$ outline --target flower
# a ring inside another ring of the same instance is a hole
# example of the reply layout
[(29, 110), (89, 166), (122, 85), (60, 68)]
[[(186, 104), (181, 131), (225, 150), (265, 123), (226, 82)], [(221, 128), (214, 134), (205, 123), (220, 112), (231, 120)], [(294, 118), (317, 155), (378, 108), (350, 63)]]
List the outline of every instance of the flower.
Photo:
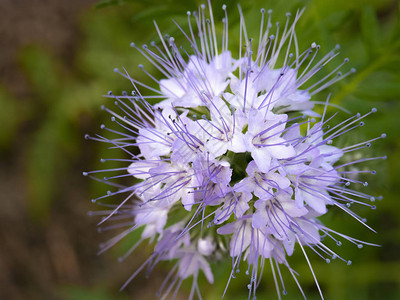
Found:
[[(104, 142), (128, 155), (125, 159), (102, 159), (102, 162), (118, 161), (126, 166), (83, 173), (112, 186), (114, 190), (92, 201), (106, 207), (100, 225), (113, 222), (123, 222), (99, 228), (105, 229), (128, 227), (114, 238), (103, 244), (100, 252), (107, 250), (135, 229), (143, 228), (140, 239), (120, 260), (131, 254), (142, 241), (148, 239), (155, 244), (154, 252), (128, 280), (123, 288), (145, 267), (149, 273), (159, 261), (172, 260), (175, 264), (159, 291), (161, 298), (176, 294), (183, 280), (192, 277), (193, 282), (189, 297), (200, 296), (197, 279), (201, 271), (211, 284), (214, 280), (210, 262), (228, 255), (232, 258), (232, 271), (227, 281), (227, 287), (242, 263), (247, 263), (249, 298), (255, 297), (266, 260), (269, 260), (278, 294), (286, 293), (282, 277), (274, 275), (281, 265), (286, 266), (304, 296), (296, 274), (288, 262), (297, 244), (302, 250), (322, 298), (322, 292), (306, 252), (309, 248), (327, 261), (337, 258), (351, 264), (324, 243), (323, 237), (341, 243), (339, 239), (345, 239), (357, 245), (372, 244), (349, 237), (323, 225), (319, 217), (328, 213), (330, 207), (336, 206), (370, 229), (363, 219), (350, 210), (351, 203), (376, 208), (367, 202), (376, 198), (348, 186), (366, 183), (359, 180), (357, 175), (366, 171), (348, 171), (349, 167), (362, 162), (386, 157), (363, 158), (347, 162), (343, 158), (350, 152), (369, 147), (370, 143), (386, 136), (340, 148), (331, 144), (340, 136), (363, 126), (363, 119), (377, 110), (373, 110), (363, 115), (357, 114), (335, 125), (335, 115), (327, 118), (328, 99), (320, 116), (311, 97), (355, 70), (343, 74), (338, 71), (348, 59), (313, 85), (307, 82), (338, 55), (338, 46), (319, 60), (319, 46), (314, 43), (300, 54), (294, 28), (301, 15), (301, 10), (293, 18), (289, 13), (284, 28), (271, 26), (271, 11), (261, 10), (261, 27), (258, 44), (248, 37), (242, 12), (239, 6), (240, 22), (240, 40), (244, 42), (244, 50), (239, 47), (239, 56), (235, 58), (228, 48), (228, 17), (225, 4), (222, 8), (224, 12), (222, 40), (217, 37), (210, 1), (207, 10), (204, 4), (194, 13), (188, 12), (188, 30), (178, 27), (191, 45), (191, 54), (176, 45), (174, 37), (164, 36), (156, 25), (163, 46), (131, 46), (143, 54), (166, 78), (159, 80), (139, 66), (158, 86), (158, 90), (133, 79), (127, 71), (114, 70), (132, 83), (133, 91), (131, 95), (125, 92), (118, 96), (109, 91), (107, 97), (114, 100), (119, 112), (103, 107), (121, 129), (115, 130), (102, 125), (101, 128), (115, 135), (112, 139), (98, 135), (89, 139)], [(102, 198), (127, 194), (118, 205), (102, 204)], [(94, 174), (111, 171), (123, 173), (112, 177), (96, 178)], [(112, 180), (127, 176), (132, 183), (124, 186)], [(152, 106), (147, 100), (159, 97), (160, 103)]]

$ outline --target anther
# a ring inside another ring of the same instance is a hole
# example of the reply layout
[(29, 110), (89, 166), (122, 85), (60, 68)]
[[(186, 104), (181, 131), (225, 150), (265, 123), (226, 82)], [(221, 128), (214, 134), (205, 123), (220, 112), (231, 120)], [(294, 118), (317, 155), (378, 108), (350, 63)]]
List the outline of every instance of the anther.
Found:
[(88, 176), (88, 172), (82, 172), (83, 177), (84, 176)]

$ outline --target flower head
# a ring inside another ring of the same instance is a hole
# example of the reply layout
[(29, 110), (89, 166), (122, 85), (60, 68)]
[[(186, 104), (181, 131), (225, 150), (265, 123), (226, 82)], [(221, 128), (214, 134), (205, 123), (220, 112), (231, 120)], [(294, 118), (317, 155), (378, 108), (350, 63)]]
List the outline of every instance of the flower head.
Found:
[[(306, 253), (308, 247), (328, 262), (336, 258), (349, 262), (323, 243), (323, 237), (337, 241), (345, 239), (359, 246), (367, 243), (337, 232), (323, 225), (319, 217), (327, 213), (330, 207), (336, 206), (369, 228), (365, 221), (348, 208), (354, 203), (374, 207), (366, 202), (375, 198), (350, 188), (352, 184), (367, 184), (358, 180), (356, 175), (365, 171), (348, 171), (347, 167), (380, 157), (341, 162), (346, 153), (370, 146), (371, 140), (341, 148), (331, 145), (335, 139), (363, 125), (362, 119), (377, 110), (362, 115), (357, 114), (336, 125), (334, 116), (326, 118), (327, 100), (322, 115), (318, 114), (311, 97), (355, 70), (342, 74), (339, 70), (347, 59), (326, 76), (312, 84), (307, 83), (338, 55), (338, 48), (319, 58), (319, 46), (314, 43), (300, 54), (294, 28), (303, 11), (294, 16), (288, 15), (284, 28), (272, 26), (270, 11), (261, 10), (261, 29), (257, 43), (247, 34), (244, 17), (240, 9), (240, 39), (243, 43), (236, 58), (228, 49), (228, 16), (224, 4), (225, 17), (222, 22), (223, 32), (221, 41), (217, 36), (210, 2), (207, 9), (203, 4), (196, 13), (188, 13), (188, 29), (178, 27), (191, 45), (191, 53), (175, 44), (174, 38), (162, 35), (156, 24), (161, 41), (161, 47), (152, 42), (151, 47), (130, 45), (145, 56), (166, 78), (158, 80), (141, 66), (144, 72), (156, 82), (157, 88), (150, 87), (131, 77), (127, 71), (114, 70), (132, 83), (134, 92), (115, 95), (111, 92), (106, 96), (114, 100), (118, 111), (104, 108), (121, 128), (117, 130), (101, 127), (117, 136), (110, 138), (99, 136), (88, 138), (104, 142), (128, 155), (127, 159), (120, 159), (126, 167), (102, 171), (122, 171), (121, 175), (99, 179), (115, 188), (104, 197), (126, 194), (121, 202), (106, 211), (100, 225), (122, 219), (127, 229), (103, 245), (102, 253), (137, 228), (143, 228), (141, 238), (122, 259), (131, 253), (143, 240), (150, 239), (155, 245), (154, 251), (149, 258), (131, 277), (124, 286), (146, 267), (149, 273), (157, 262), (170, 259), (176, 263), (159, 291), (161, 296), (175, 295), (183, 280), (194, 277), (189, 299), (200, 293), (197, 283), (198, 273), (203, 272), (210, 284), (214, 280), (209, 261), (223, 258), (226, 252), (232, 259), (232, 272), (227, 281), (227, 287), (242, 263), (247, 263), (249, 298), (254, 297), (267, 260), (269, 260), (279, 295), (281, 283), (285, 294), (283, 281), (274, 275), (282, 265), (286, 266), (297, 283), (297, 274), (287, 261), (298, 244), (304, 254), (322, 297), (317, 280)], [(133, 184), (121, 185), (111, 180), (120, 177), (130, 177)], [(155, 105), (149, 104), (148, 100), (155, 98), (161, 101)], [(93, 201), (102, 205), (101, 197)], [(99, 171), (84, 173), (92, 176)]]

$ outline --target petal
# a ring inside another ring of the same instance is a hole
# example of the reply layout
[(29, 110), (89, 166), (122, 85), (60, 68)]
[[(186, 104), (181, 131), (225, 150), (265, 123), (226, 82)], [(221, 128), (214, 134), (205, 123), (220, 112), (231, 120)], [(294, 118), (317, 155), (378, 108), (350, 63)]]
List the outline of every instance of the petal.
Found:
[(240, 132), (238, 132), (236, 131), (229, 143), (228, 148), (231, 151), (237, 153), (242, 153), (248, 151), (248, 150), (246, 147), (246, 145), (244, 139), (244, 135)]
[[(278, 159), (286, 159), (292, 157), (296, 155), (296, 151), (294, 149), (292, 145), (286, 144), (285, 140), (281, 138), (275, 138), (267, 140), (266, 147), (265, 147), (269, 152), (272, 156)], [(273, 144), (273, 146), (270, 145)]]
[(252, 136), (253, 137), (262, 131), (265, 130), (265, 122), (264, 118), (258, 109), (250, 109), (248, 119), (248, 131)]
[(231, 234), (235, 232), (239, 224), (237, 223), (239, 222), (234, 222), (236, 223), (229, 223), (217, 229), (217, 233), (222, 235)]
[(164, 79), (160, 80), (160, 89), (163, 94), (169, 98), (178, 98), (182, 97), (185, 93), (184, 87), (182, 85), (183, 80), (181, 80), (178, 78), (173, 78), (169, 79)]
[(299, 208), (294, 200), (289, 200), (291, 201), (280, 202), (285, 213), (291, 216), (292, 217), (301, 217), (307, 214), (308, 212), (308, 210), (304, 207)]
[(231, 238), (230, 245), (230, 253), (231, 257), (235, 257), (239, 255), (247, 249), (251, 242), (252, 239), (251, 236), (252, 229), (251, 231), (251, 225), (247, 224), (247, 221), (245, 224), (241, 223), (239, 230), (234, 233)]
[(194, 203), (195, 203), (193, 189), (186, 189), (183, 191), (182, 198), (182, 204), (187, 211), (191, 211), (191, 209)]
[(316, 196), (308, 192), (304, 192), (303, 190), (303, 196), (306, 203), (318, 213), (323, 214), (325, 214), (327, 211), (325, 200), (321, 197)]
[(271, 156), (269, 152), (266, 148), (267, 147), (263, 147), (259, 148), (254, 148), (251, 153), (253, 158), (257, 165), (260, 171), (264, 173), (268, 173), (270, 169), (271, 160)]
[(135, 177), (141, 179), (145, 179), (149, 177), (150, 177), (149, 170), (154, 167), (158, 165), (152, 161), (150, 162), (146, 160), (141, 161), (140, 159), (140, 161), (136, 161), (131, 163), (127, 170), (127, 171)]
[(304, 220), (300, 219), (296, 222), (298, 222), (299, 226), (304, 234), (300, 234), (301, 238), (302, 241), (306, 243), (315, 244), (319, 242), (321, 238), (320, 238), (318, 225), (306, 219)]
[(209, 283), (213, 283), (214, 281), (214, 280), (211, 268), (207, 261), (204, 257), (200, 256), (199, 259), (199, 265), (207, 279)]
[(275, 184), (275, 186), (270, 185), (275, 188), (279, 188), (284, 189), (290, 186), (291, 184), (290, 180), (286, 177), (281, 175), (278, 173), (271, 173), (271, 172), (267, 174), (266, 178), (269, 180), (273, 181)]
[(262, 228), (266, 226), (268, 219), (268, 217), (266, 213), (265, 206), (264, 209), (258, 210), (253, 214), (252, 223), (252, 227), (255, 228)]

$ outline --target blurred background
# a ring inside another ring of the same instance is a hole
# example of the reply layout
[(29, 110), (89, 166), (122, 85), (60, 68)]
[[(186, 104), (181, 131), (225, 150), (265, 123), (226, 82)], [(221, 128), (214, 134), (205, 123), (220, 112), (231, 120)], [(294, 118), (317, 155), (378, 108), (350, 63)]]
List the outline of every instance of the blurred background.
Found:
[[(133, 41), (141, 45), (157, 39), (152, 20), (156, 18), (162, 31), (181, 39), (172, 18), (185, 26), (187, 10), (197, 10), (198, 0), (108, 0), (103, 1), (93, 0), (0, 0), (0, 39), (0, 183), (1, 197), (0, 220), (0, 299), (156, 299), (155, 293), (171, 265), (159, 265), (148, 280), (143, 273), (121, 293), (119, 288), (149, 254), (152, 248), (146, 244), (121, 264), (116, 258), (128, 248), (130, 241), (123, 242), (104, 254), (97, 256), (98, 246), (117, 232), (98, 233), (96, 227), (97, 219), (87, 214), (97, 208), (90, 200), (106, 192), (107, 188), (82, 176), (82, 171), (101, 169), (100, 158), (108, 155), (102, 144), (83, 140), (85, 133), (95, 134), (100, 130), (99, 125), (109, 118), (99, 107), (109, 101), (102, 96), (110, 89), (117, 93), (131, 89), (128, 82), (113, 72), (114, 67), (124, 67), (138, 79), (153, 85), (137, 66), (141, 63), (151, 70), (144, 58), (128, 45)], [(375, 143), (361, 154), (367, 157), (389, 155), (387, 160), (364, 164), (377, 171), (377, 175), (368, 177), (369, 187), (363, 191), (383, 196), (375, 211), (368, 208), (355, 208), (379, 234), (373, 233), (343, 213), (332, 211), (323, 221), (339, 231), (362, 240), (376, 243), (383, 246), (359, 248), (345, 243), (338, 252), (354, 262), (350, 267), (338, 261), (327, 264), (311, 254), (312, 263), (326, 299), (400, 299), (400, 137), (400, 45), (399, 2), (392, 0), (303, 0), (295, 1), (248, 0), (240, 2), (247, 18), (249, 35), (258, 38), (260, 8), (273, 9), (273, 20), (284, 23), (286, 11), (295, 13), (298, 8), (307, 7), (296, 31), (301, 50), (314, 41), (321, 45), (322, 52), (326, 53), (337, 44), (341, 44), (341, 58), (350, 57), (348, 69), (354, 66), (358, 71), (330, 88), (315, 100), (324, 101), (328, 92), (332, 92), (332, 102), (352, 111), (365, 113), (375, 106), (379, 111), (367, 119), (364, 127), (346, 138), (350, 143), (353, 139), (366, 140), (387, 132), (388, 137)], [(210, 286), (201, 278), (203, 299), (220, 299), (230, 271), (230, 263), (214, 263), (216, 283)], [(301, 275), (299, 279), (309, 299), (319, 299), (318, 293), (304, 258), (298, 252), (288, 261)], [(225, 299), (247, 299), (247, 278), (242, 274), (232, 282)], [(272, 276), (267, 269), (257, 295), (259, 299), (277, 299)], [(231, 28), (238, 29), (237, 1), (226, 0)], [(283, 299), (300, 299), (301, 295), (288, 273), (284, 271), (288, 293)], [(222, 19), (222, 1), (214, 0), (215, 19)], [(179, 299), (187, 299), (191, 280), (180, 289)], [(232, 49), (238, 49), (237, 36), (231, 34)], [(326, 69), (333, 69), (340, 61)]]

